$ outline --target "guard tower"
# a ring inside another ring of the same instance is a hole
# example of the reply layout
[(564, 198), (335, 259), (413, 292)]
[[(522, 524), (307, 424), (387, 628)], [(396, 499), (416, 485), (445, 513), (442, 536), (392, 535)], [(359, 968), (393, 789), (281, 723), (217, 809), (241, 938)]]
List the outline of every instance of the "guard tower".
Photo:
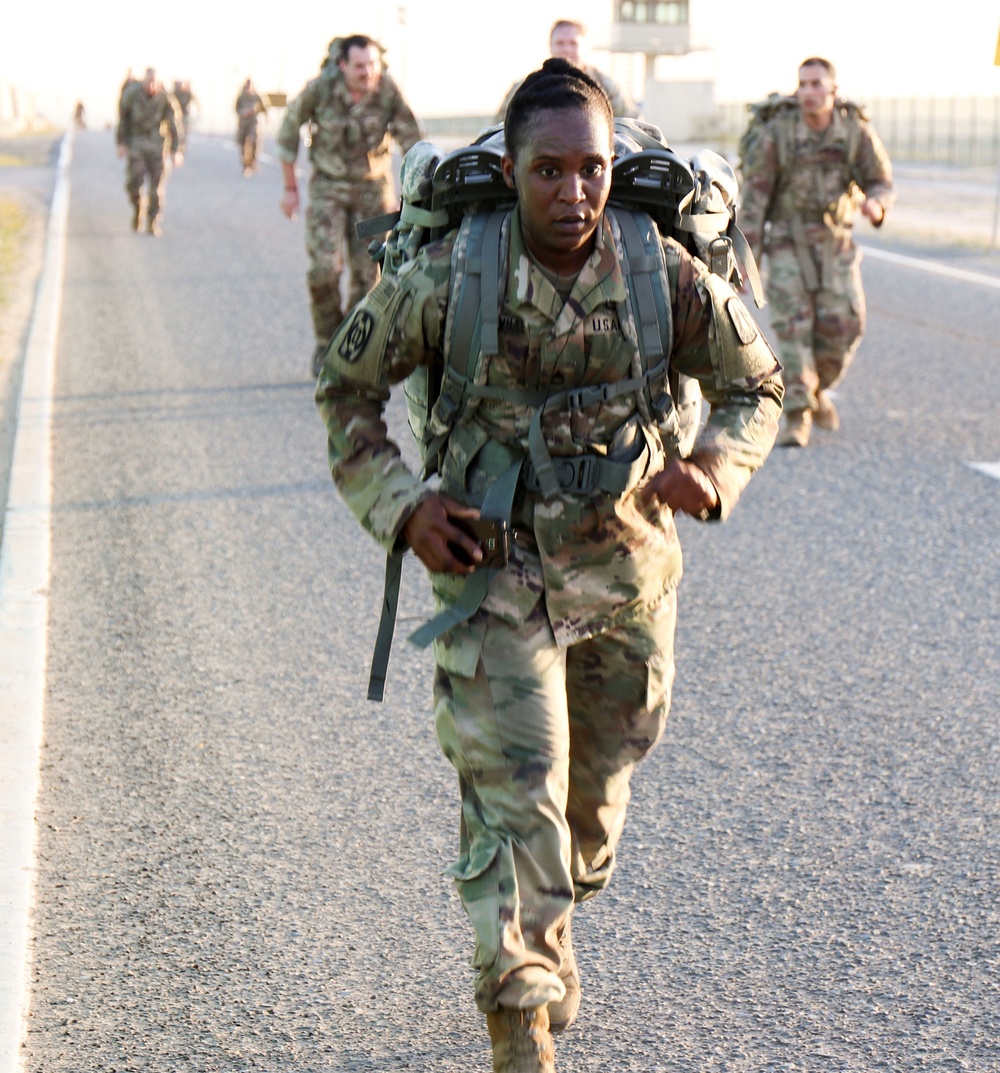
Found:
[(611, 52), (642, 53), (646, 57), (648, 78), (652, 60), (659, 55), (676, 55), (691, 51), (688, 0), (666, 0), (662, 2), (650, 2), (646, 0), (614, 0), (614, 9), (611, 40)]
[(613, 0), (613, 15), (610, 40), (610, 52), (642, 57), (643, 113), (646, 118), (662, 127), (669, 137), (687, 137), (703, 116), (714, 111), (714, 81), (662, 83), (656, 81), (656, 59), (662, 56), (680, 56), (703, 50), (693, 44), (689, 16), (689, 0)]

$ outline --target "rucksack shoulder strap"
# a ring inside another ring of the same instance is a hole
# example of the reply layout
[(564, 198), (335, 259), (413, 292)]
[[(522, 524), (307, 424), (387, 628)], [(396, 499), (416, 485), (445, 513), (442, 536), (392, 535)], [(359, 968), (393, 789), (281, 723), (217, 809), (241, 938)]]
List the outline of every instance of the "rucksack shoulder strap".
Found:
[[(673, 346), (673, 328), (671, 302), (666, 285), (666, 272), (661, 238), (654, 222), (646, 213), (618, 208), (609, 211), (619, 227), (625, 258), (623, 267), (634, 317), (642, 372), (644, 376), (667, 360)], [(647, 386), (644, 396), (649, 410), (646, 418), (659, 425), (672, 408), (665, 375), (661, 382), (661, 391), (655, 393)]]
[[(468, 388), (474, 378), (481, 353), (496, 354), (499, 349), (499, 319), (502, 258), (501, 237), (504, 221), (510, 214), (510, 210), (468, 214), (462, 221), (453, 256), (452, 280), (458, 277), (455, 295), (449, 306), (445, 332), (444, 359), (440, 394), (431, 407), (424, 431), (422, 479), (426, 479), (437, 469), (439, 456), (467, 402)], [(404, 553), (390, 553), (387, 557), (381, 615), (369, 674), (368, 699), (382, 701), (395, 623)], [(444, 621), (433, 620), (434, 626), (418, 632), (425, 645), (445, 629), (476, 611), (496, 571), (481, 571), (471, 576), (476, 580), (460, 609), (452, 609)], [(509, 505), (497, 504), (509, 514)]]

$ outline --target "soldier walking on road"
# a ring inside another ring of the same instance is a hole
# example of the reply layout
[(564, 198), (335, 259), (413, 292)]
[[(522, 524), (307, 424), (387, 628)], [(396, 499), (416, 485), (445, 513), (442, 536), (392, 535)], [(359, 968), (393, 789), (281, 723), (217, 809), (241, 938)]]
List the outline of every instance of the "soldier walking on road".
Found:
[[(119, 155), (127, 159), (126, 190), (133, 207), (132, 230), (141, 230), (144, 206), (147, 233), (157, 237), (162, 233), (159, 218), (162, 214), (166, 178), (165, 139), (170, 137), (170, 159), (179, 168), (183, 163), (174, 104), (157, 79), (155, 69), (148, 68), (143, 79), (127, 85), (122, 95), (117, 136)], [(145, 206), (143, 202), (143, 183), (149, 188)]]
[(758, 113), (741, 141), (742, 203), (738, 220), (758, 260), (767, 254), (767, 287), (771, 324), (777, 336), (785, 386), (785, 423), (778, 444), (805, 447), (814, 421), (822, 429), (837, 430), (840, 419), (829, 392), (842, 380), (864, 333), (866, 309), (860, 269), (861, 253), (853, 243), (852, 230), (856, 208), (879, 228), (894, 198), (891, 162), (876, 132), (858, 106), (837, 98), (836, 72), (830, 61), (813, 56), (800, 65), (798, 89), (794, 97), (775, 96), (755, 107)]
[(349, 267), (350, 278), (347, 290), (347, 309), (354, 305), (376, 283), (377, 270), (364, 241), (356, 238), (354, 223), (385, 213), (394, 207), (396, 199), (390, 150), (392, 138), (404, 152), (421, 138), (417, 122), (398, 87), (383, 67), (381, 47), (373, 39), (360, 34), (332, 40), (329, 57), (318, 77), (308, 82), (298, 97), (289, 104), (277, 138), (277, 153), (282, 163), (284, 189), (280, 207), (287, 217), (296, 218), (300, 203), (295, 167), (301, 126), (308, 123), (311, 135), (310, 158), (313, 165), (305, 230), (309, 265), (307, 277), (316, 343), (312, 359), (312, 375), (318, 374), (325, 345), (344, 319), (341, 290), (345, 270)]
[(172, 95), (176, 103), (180, 116), (180, 140), (181, 148), (185, 153), (187, 150), (187, 142), (190, 129), (192, 105), (198, 100), (192, 92), (189, 80), (175, 80), (173, 87)]
[[(451, 871), (475, 933), (475, 1003), (486, 1016), (495, 1073), (552, 1073), (552, 1033), (566, 1030), (577, 1016), (582, 990), (569, 926), (574, 905), (597, 895), (611, 882), (635, 765), (654, 748), (664, 731), (674, 674), (673, 646), (681, 554), (674, 518), (678, 511), (705, 521), (727, 519), (745, 485), (767, 457), (778, 429), (782, 391), (777, 360), (736, 293), (672, 240), (652, 241), (650, 260), (669, 306), (672, 334), (647, 366), (628, 295), (625, 239), (636, 218), (607, 207), (613, 160), (613, 115), (599, 83), (562, 59), (551, 59), (523, 82), (508, 107), (501, 175), (518, 204), (500, 213), (467, 215), (461, 227), (423, 248), (397, 274), (386, 272), (330, 342), (315, 396), (327, 428), (333, 481), (363, 526), (387, 549), (411, 548), (428, 569), (439, 612), (426, 638), (435, 656), (434, 706), (438, 742), (457, 772), (461, 803), (459, 856)], [(382, 419), (390, 391), (422, 367), (441, 370), (453, 331), (467, 345), (446, 372), (468, 367), (465, 392), (439, 456), (440, 487), (425, 484), (408, 470)], [(696, 378), (712, 410), (687, 459), (678, 451), (678, 425), (668, 386), (681, 374)], [(508, 563), (480, 571), (484, 549), (466, 527), (480, 518), (506, 517), (513, 531)]]
[[(560, 19), (554, 23), (550, 31), (549, 50), (551, 56), (563, 58), (586, 73), (598, 82), (609, 96), (615, 116), (637, 118), (640, 113), (628, 96), (611, 76), (584, 62), (586, 29), (583, 23), (573, 20)], [(497, 122), (503, 122), (508, 105), (520, 83), (519, 79), (509, 89), (495, 118)]]
[(252, 84), (252, 80), (247, 78), (236, 101), (235, 110), (238, 117), (237, 141), (240, 147), (243, 171), (244, 176), (249, 177), (257, 172), (257, 150), (258, 116), (267, 112), (263, 100)]

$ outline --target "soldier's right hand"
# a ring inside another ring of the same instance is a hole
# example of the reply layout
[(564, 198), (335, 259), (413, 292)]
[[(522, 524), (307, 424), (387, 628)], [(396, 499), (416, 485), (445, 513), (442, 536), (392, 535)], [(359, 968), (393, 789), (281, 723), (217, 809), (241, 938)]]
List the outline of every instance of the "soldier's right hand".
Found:
[(458, 574), (472, 574), (483, 556), (482, 549), (466, 530), (454, 524), (451, 519), (477, 519), (480, 512), (475, 508), (463, 505), (439, 493), (434, 493), (420, 502), (404, 525), (403, 538), (423, 564), (431, 571)]
[(281, 210), (285, 216), (291, 220), (296, 220), (299, 208), (299, 195), (297, 190), (286, 188), (283, 194), (280, 204)]

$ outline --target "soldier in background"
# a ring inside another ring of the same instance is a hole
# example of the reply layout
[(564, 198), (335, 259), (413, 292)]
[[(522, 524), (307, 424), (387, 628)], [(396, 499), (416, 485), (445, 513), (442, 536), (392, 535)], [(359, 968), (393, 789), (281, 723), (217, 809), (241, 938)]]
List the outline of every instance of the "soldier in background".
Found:
[(317, 376), (326, 344), (344, 318), (341, 289), (345, 268), (350, 270), (346, 307), (354, 305), (374, 284), (378, 273), (364, 242), (356, 237), (354, 223), (392, 210), (396, 200), (390, 148), (393, 139), (404, 152), (420, 139), (418, 124), (404, 96), (383, 67), (381, 46), (369, 37), (359, 34), (333, 40), (323, 69), (288, 106), (276, 142), (283, 173), (284, 191), (280, 204), (283, 214), (294, 220), (301, 205), (295, 170), (302, 124), (308, 124), (311, 136), (310, 157), (313, 166), (305, 228), (309, 267), (307, 277), (316, 343), (311, 364), (312, 374)]
[(188, 80), (175, 80), (172, 93), (180, 114), (181, 126), (180, 135), (181, 149), (186, 152), (188, 135), (190, 130), (192, 106), (196, 103), (197, 99), (192, 91)]
[(266, 106), (249, 77), (245, 82), (236, 101), (235, 108), (238, 120), (237, 142), (240, 148), (244, 176), (249, 177), (256, 173), (257, 169), (256, 155), (257, 151), (258, 116), (266, 112)]
[[(674, 328), (670, 351), (649, 378), (635, 375), (642, 363), (635, 326), (618, 319), (626, 294), (622, 218), (607, 207), (613, 158), (613, 120), (609, 100), (597, 81), (558, 57), (525, 79), (509, 106), (502, 174), (518, 205), (499, 219), (496, 246), (476, 245), (471, 220), (419, 251), (398, 275), (386, 272), (330, 342), (315, 397), (326, 426), (333, 481), (361, 525), (388, 550), (409, 547), (427, 568), (443, 625), (433, 636), (435, 725), (442, 750), (456, 769), (461, 801), (459, 858), (450, 870), (475, 932), (475, 1002), (486, 1016), (495, 1073), (554, 1073), (552, 1034), (567, 1029), (577, 1016), (582, 989), (569, 926), (575, 905), (598, 895), (612, 880), (635, 765), (655, 747), (665, 729), (674, 672), (673, 641), (682, 562), (675, 513), (717, 522), (727, 518), (752, 474), (764, 463), (777, 432), (782, 390), (776, 358), (732, 288), (671, 240), (663, 240), (661, 268)], [(469, 387), (444, 449), (438, 487), (421, 482), (405, 464), (383, 421), (389, 394), (422, 365), (439, 369), (452, 318), (485, 323), (490, 306), (486, 291), (467, 319), (454, 310), (467, 287), (473, 252), (504, 269), (493, 285), (494, 337), (470, 343)], [(673, 408), (659, 411), (648, 403), (680, 372), (698, 379), (712, 411), (688, 458), (679, 457)], [(476, 571), (484, 550), (465, 527), (480, 516), (508, 518), (514, 531), (510, 562), (494, 574)], [(594, 479), (582, 487), (577, 474), (593, 465)]]
[[(628, 96), (610, 76), (584, 62), (586, 29), (583, 23), (573, 20), (560, 19), (555, 22), (550, 31), (549, 48), (550, 56), (563, 58), (586, 73), (600, 84), (610, 98), (614, 116), (638, 118), (639, 112)], [(509, 103), (520, 84), (520, 79), (510, 87), (495, 117), (497, 123), (503, 122)]]
[(759, 261), (766, 252), (770, 321), (778, 341), (786, 391), (784, 427), (778, 441), (782, 446), (807, 446), (813, 422), (827, 430), (839, 429), (839, 415), (829, 393), (843, 378), (864, 333), (866, 310), (860, 269), (861, 253), (853, 243), (852, 228), (857, 209), (879, 228), (894, 199), (891, 162), (875, 130), (858, 107), (837, 97), (836, 72), (829, 60), (811, 56), (800, 65), (795, 98), (771, 98), (766, 114), (753, 122), (742, 140), (742, 184), (739, 223)]
[(148, 193), (145, 205), (146, 232), (158, 238), (162, 233), (159, 218), (162, 214), (166, 176), (165, 146), (166, 136), (170, 139), (169, 156), (174, 166), (180, 167), (184, 161), (180, 145), (175, 107), (169, 96), (157, 80), (155, 68), (148, 68), (142, 81), (127, 85), (122, 96), (117, 136), (119, 156), (127, 159), (126, 190), (133, 207), (132, 230), (140, 230), (143, 218), (143, 184), (147, 183)]

